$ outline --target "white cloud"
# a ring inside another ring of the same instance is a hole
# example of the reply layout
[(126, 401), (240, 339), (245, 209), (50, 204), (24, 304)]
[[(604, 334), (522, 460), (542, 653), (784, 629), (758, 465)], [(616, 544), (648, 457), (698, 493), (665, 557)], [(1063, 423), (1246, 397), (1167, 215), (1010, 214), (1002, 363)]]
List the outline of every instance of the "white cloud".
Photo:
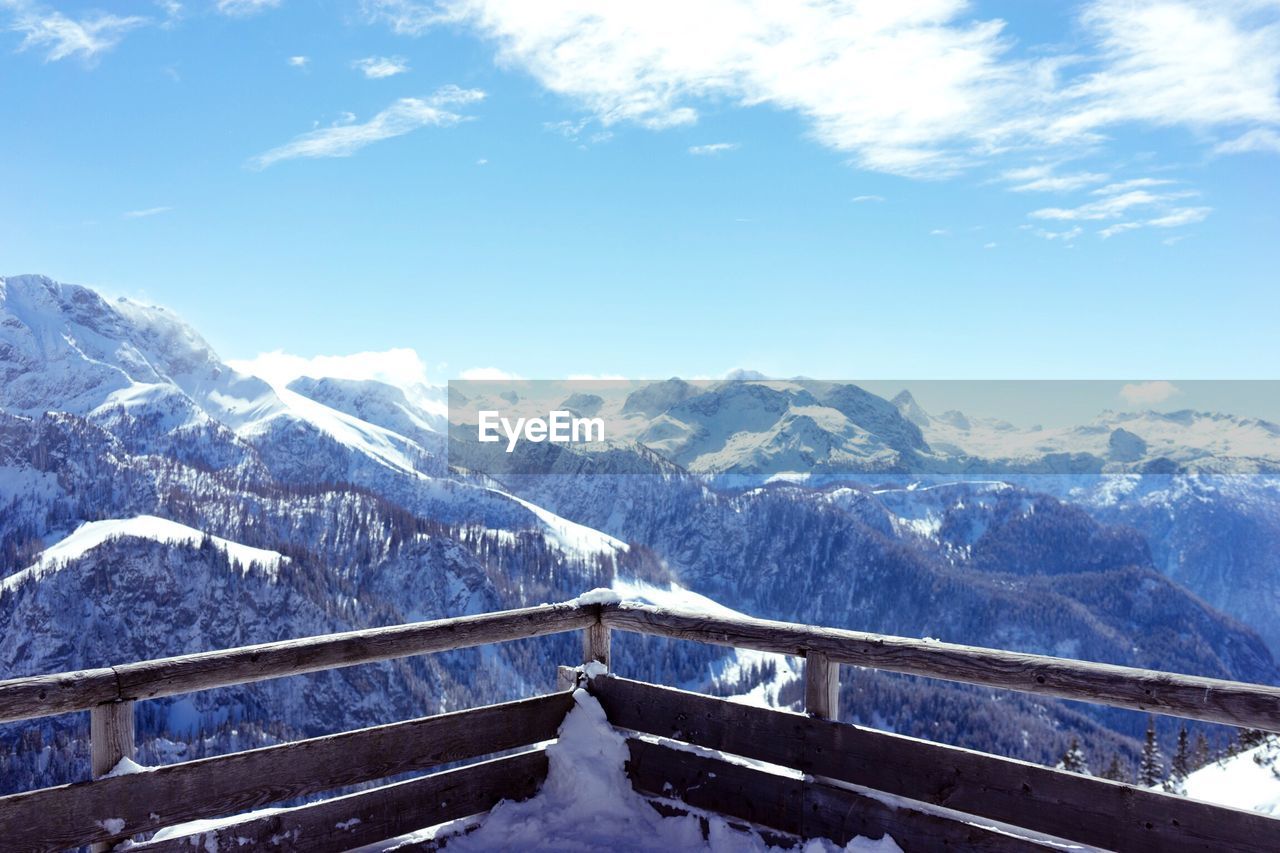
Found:
[(1072, 208), (1044, 208), (1034, 211), (1030, 214), (1033, 218), (1057, 220), (1102, 220), (1118, 218), (1134, 207), (1145, 207), (1165, 203), (1174, 198), (1183, 197), (1186, 193), (1168, 194), (1159, 194), (1140, 189), (1106, 196), (1098, 200)]
[(1253, 152), (1265, 152), (1280, 153), (1280, 132), (1267, 128), (1256, 128), (1235, 139), (1221, 143), (1215, 147), (1215, 153), (1230, 154)]
[(1055, 241), (1061, 241), (1065, 243), (1071, 243), (1083, 234), (1083, 228), (1078, 225), (1069, 229), (1061, 231), (1052, 231), (1038, 228), (1032, 229), (1032, 233), (1036, 236), (1046, 240)]
[(1176, 209), (1162, 216), (1146, 220), (1146, 226), (1169, 228), (1198, 223), (1204, 221), (1213, 209), (1209, 207), (1187, 207)]
[(1092, 191), (1094, 195), (1115, 195), (1137, 189), (1142, 189), (1172, 184), (1177, 182), (1171, 179), (1161, 179), (1146, 177), (1111, 183)]
[(173, 208), (169, 206), (158, 206), (156, 207), (127, 211), (122, 215), (126, 218), (145, 218), (165, 213), (171, 211)]
[[(363, 0), (366, 14), (403, 33), (420, 33), (441, 22), (472, 27), (496, 44), (500, 64), (530, 73), (545, 89), (570, 99), (605, 126), (628, 122), (656, 129), (691, 124), (706, 102), (770, 107), (799, 113), (818, 142), (848, 154), (856, 167), (916, 176), (942, 176), (1011, 151), (1104, 145), (1106, 128), (1131, 123), (1244, 132), (1280, 124), (1280, 25), (1274, 0), (1087, 0), (1069, 53), (1011, 49), (1003, 20), (980, 20), (968, 0), (922, 0), (911, 4), (849, 3), (809, 0), (767, 5), (754, 0), (709, 0), (694, 4), (673, 0), (604, 4), (588, 0), (446, 0), (438, 4), (412, 0)], [(1021, 190), (1066, 191), (1106, 179), (1091, 172), (1029, 178), (1016, 184)]]
[(734, 150), (740, 146), (736, 143), (725, 143), (723, 142), (692, 146), (688, 147), (688, 153), (695, 155), (714, 155)]
[(883, 197), (878, 195), (860, 195), (852, 198), (853, 203), (881, 203), (887, 200)]
[(887, 171), (925, 174), (949, 171), (960, 157), (953, 148), (970, 146), (998, 120), (993, 100), (1017, 77), (998, 61), (1005, 50), (1001, 23), (964, 20), (965, 0), (929, 0), (911, 5), (865, 4), (854, 6), (818, 1), (776, 4), (721, 0), (692, 4), (663, 0), (602, 5), (586, 0), (554, 0), (536, 4), (512, 0), (456, 0), (434, 13), (415, 3), (366, 2), (366, 10), (402, 31), (419, 30), (444, 18), (471, 25), (498, 43), (500, 62), (529, 71), (545, 88), (574, 100), (606, 126), (626, 121), (657, 129), (693, 123), (704, 100), (727, 99), (745, 106), (769, 104), (806, 115), (818, 140), (834, 148), (852, 153), (858, 164)]
[(367, 79), (382, 79), (410, 71), (408, 62), (404, 57), (398, 56), (387, 57), (379, 56), (371, 56), (356, 60), (351, 63), (352, 67), (364, 74)]
[(477, 367), (465, 369), (460, 373), (460, 378), (464, 380), (517, 380), (521, 378), (518, 374), (494, 367)]
[(269, 9), (276, 8), (281, 4), (281, 0), (217, 0), (215, 7), (220, 14), (236, 17), (245, 17), (254, 15)]
[(139, 16), (119, 16), (97, 12), (75, 20), (57, 11), (47, 10), (19, 0), (0, 0), (0, 7), (7, 7), (15, 12), (8, 28), (25, 35), (18, 50), (45, 49), (45, 61), (52, 62), (79, 55), (86, 63), (92, 63), (100, 54), (114, 48), (129, 31), (149, 23), (147, 18)]
[(1276, 3), (1266, 0), (1092, 0), (1081, 17), (1096, 46), (1091, 59), (1100, 67), (1071, 82), (1061, 93), (1067, 104), (1050, 128), (1050, 135), (1068, 139), (1117, 123), (1145, 122), (1156, 125), (1202, 128), (1243, 123), (1275, 124), (1280, 121), (1280, 27), (1275, 18)]
[(446, 86), (427, 98), (401, 98), (364, 123), (349, 122), (304, 133), (288, 143), (250, 159), (249, 166), (262, 169), (284, 160), (296, 158), (347, 157), (371, 143), (405, 134), (426, 126), (451, 126), (469, 118), (446, 108), (477, 102), (485, 96), (478, 90)]
[(292, 67), (304, 69), (310, 64), (310, 57), (303, 55), (289, 56), (287, 62)]
[(999, 244), (995, 242), (988, 242), (982, 247), (988, 250), (996, 248)]
[(368, 19), (387, 24), (395, 32), (402, 35), (419, 35), (434, 25), (448, 21), (453, 17), (449, 13), (438, 10), (435, 4), (421, 0), (362, 0), (362, 5)]
[(949, 229), (941, 228), (936, 228), (929, 231), (930, 236), (949, 236), (951, 232)]
[(1010, 189), (1016, 192), (1068, 192), (1106, 181), (1109, 175), (1091, 172), (1078, 172), (1067, 174), (1055, 174), (1054, 167), (1047, 165), (1037, 165), (1004, 171), (1001, 178), (1014, 184)]
[(409, 348), (396, 348), (391, 350), (363, 352), (346, 355), (324, 355), (305, 357), (278, 350), (260, 354), (253, 359), (230, 361), (230, 366), (241, 372), (259, 376), (275, 386), (284, 387), (297, 378), (304, 377), (379, 381), (405, 388), (428, 384), (427, 367), (416, 351)]
[(1150, 381), (1148, 382), (1125, 384), (1119, 392), (1119, 396), (1130, 405), (1154, 405), (1168, 400), (1183, 393), (1178, 387), (1169, 381)]
[(1119, 234), (1134, 230), (1142, 227), (1142, 223), (1130, 221), (1125, 222), (1120, 222), (1102, 229), (1098, 233), (1104, 239), (1108, 239)]

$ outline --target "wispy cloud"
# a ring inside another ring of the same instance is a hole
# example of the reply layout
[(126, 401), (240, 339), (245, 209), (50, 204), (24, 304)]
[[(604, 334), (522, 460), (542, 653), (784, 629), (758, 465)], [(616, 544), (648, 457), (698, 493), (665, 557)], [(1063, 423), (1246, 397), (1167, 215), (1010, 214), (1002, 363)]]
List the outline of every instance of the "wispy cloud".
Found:
[(711, 155), (716, 155), (737, 149), (740, 146), (736, 143), (722, 142), (691, 146), (687, 149), (689, 154), (702, 156)]
[(274, 385), (284, 386), (300, 377), (375, 380), (402, 387), (428, 384), (427, 366), (417, 352), (409, 348), (398, 348), (384, 351), (363, 352), (346, 355), (326, 355), (303, 357), (278, 350), (260, 354), (253, 359), (233, 361), (229, 364), (238, 371), (261, 377)]
[(225, 15), (235, 17), (246, 17), (254, 15), (269, 9), (275, 8), (281, 5), (282, 0), (216, 0), (215, 7), (218, 12)]
[(1125, 384), (1119, 391), (1120, 398), (1131, 405), (1154, 405), (1168, 400), (1183, 393), (1175, 384), (1167, 381), (1150, 381), (1146, 382)]
[(1060, 241), (1066, 244), (1070, 244), (1084, 234), (1084, 228), (1077, 226), (1064, 230), (1055, 231), (1027, 226), (1031, 233), (1040, 238), (1051, 241)]
[(134, 210), (125, 212), (123, 216), (130, 219), (145, 218), (154, 216), (169, 212), (173, 209), (171, 206), (159, 206), (149, 208)]
[(1218, 144), (1214, 149), (1216, 153), (1225, 154), (1235, 154), (1251, 152), (1265, 152), (1280, 153), (1280, 132), (1269, 128), (1255, 128), (1234, 139)]
[(886, 200), (883, 196), (877, 195), (860, 195), (852, 198), (853, 203), (881, 203)]
[(280, 161), (297, 158), (346, 157), (375, 142), (403, 135), (426, 126), (445, 127), (455, 125), (469, 117), (450, 109), (482, 100), (484, 93), (479, 90), (447, 86), (426, 98), (401, 98), (364, 123), (353, 122), (317, 129), (300, 135), (290, 142), (252, 158), (248, 165), (253, 168), (264, 169)]
[(402, 35), (419, 35), (431, 27), (454, 19), (455, 13), (442, 10), (427, 0), (362, 0), (361, 4), (367, 17), (371, 20), (386, 24), (396, 33)]
[(371, 56), (356, 60), (351, 63), (352, 67), (362, 73), (368, 79), (381, 79), (404, 73), (410, 70), (408, 62), (404, 57), (398, 56), (387, 57), (381, 56)]
[(77, 56), (90, 65), (103, 53), (115, 47), (130, 31), (150, 22), (145, 16), (120, 16), (102, 13), (93, 13), (77, 18), (20, 0), (0, 0), (0, 8), (11, 9), (13, 16), (8, 28), (25, 36), (18, 50), (40, 49), (45, 51), (45, 61), (51, 62)]
[(292, 67), (302, 69), (306, 69), (310, 63), (310, 57), (303, 55), (295, 55), (287, 58), (287, 63)]
[(1092, 172), (1076, 172), (1064, 174), (1057, 174), (1053, 165), (1037, 165), (1004, 171), (1001, 178), (1013, 184), (1010, 189), (1016, 192), (1068, 192), (1077, 190), (1106, 181), (1109, 176), (1105, 174)]
[[(849, 154), (857, 167), (914, 176), (941, 177), (978, 163), (1031, 150), (1065, 153), (1109, 145), (1106, 131), (1121, 124), (1172, 127), (1245, 133), (1280, 125), (1280, 27), (1275, 0), (1087, 0), (1078, 16), (1077, 41), (1069, 55), (1012, 49), (1003, 20), (979, 18), (968, 0), (941, 0), (897, 5), (808, 2), (770, 5), (746, 0), (722, 0), (712, 5), (669, 2), (599, 4), (591, 0), (556, 0), (553, 12), (524, 0), (455, 0), (441, 4), (412, 0), (363, 0), (366, 14), (403, 33), (419, 33), (442, 22), (474, 28), (495, 43), (501, 63), (527, 71), (548, 90), (572, 99), (605, 126), (628, 122), (657, 129), (694, 123), (705, 102), (771, 106), (800, 114), (819, 143)], [(1021, 191), (1072, 191), (1107, 179), (1095, 171), (1031, 176), (1014, 184)]]

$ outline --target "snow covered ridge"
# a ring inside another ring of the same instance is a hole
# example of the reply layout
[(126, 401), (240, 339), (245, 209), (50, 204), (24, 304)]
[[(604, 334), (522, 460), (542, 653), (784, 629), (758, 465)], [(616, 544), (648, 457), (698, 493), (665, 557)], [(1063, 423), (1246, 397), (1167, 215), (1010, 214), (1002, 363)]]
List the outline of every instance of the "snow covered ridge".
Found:
[[(417, 473), (417, 460), (429, 454), (418, 441), (254, 376), (242, 374), (223, 362), (192, 328), (164, 309), (146, 306), (121, 298), (111, 302), (89, 288), (59, 283), (42, 276), (18, 276), (0, 279), (0, 411), (36, 417), (47, 411), (65, 412), (104, 422), (120, 412), (150, 420), (169, 433), (220, 424), (251, 443), (301, 424), (380, 465), (410, 475)], [(375, 411), (401, 406), (402, 420), (428, 435), (440, 412), (416, 411), (403, 394)]]
[(47, 548), (35, 564), (0, 581), (0, 590), (13, 590), (29, 580), (38, 580), (111, 540), (121, 538), (136, 538), (174, 545), (198, 546), (206, 542), (226, 555), (233, 564), (243, 572), (255, 565), (272, 575), (287, 558), (277, 552), (248, 546), (204, 533), (191, 527), (151, 515), (143, 515), (133, 518), (87, 522), (64, 539)]

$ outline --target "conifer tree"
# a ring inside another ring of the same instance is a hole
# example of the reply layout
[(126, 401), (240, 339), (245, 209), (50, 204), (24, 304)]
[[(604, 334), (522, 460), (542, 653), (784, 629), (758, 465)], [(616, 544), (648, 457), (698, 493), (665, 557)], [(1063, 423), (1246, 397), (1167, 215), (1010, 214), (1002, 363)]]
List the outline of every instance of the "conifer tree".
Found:
[(1186, 726), (1182, 725), (1179, 731), (1176, 749), (1172, 760), (1170, 777), (1164, 783), (1165, 790), (1171, 793), (1185, 794), (1185, 781), (1193, 769), (1189, 734)]
[(1073, 736), (1067, 749), (1064, 753), (1056, 767), (1066, 771), (1088, 775), (1090, 773), (1085, 755), (1080, 745), (1077, 737)]
[(1110, 760), (1106, 767), (1101, 774), (1101, 778), (1114, 781), (1125, 782), (1129, 782), (1129, 775), (1121, 761), (1119, 754), (1113, 752)]
[(1165, 778), (1164, 758), (1159, 748), (1153, 717), (1149, 717), (1138, 774), (1138, 783), (1146, 787), (1153, 787), (1159, 784)]

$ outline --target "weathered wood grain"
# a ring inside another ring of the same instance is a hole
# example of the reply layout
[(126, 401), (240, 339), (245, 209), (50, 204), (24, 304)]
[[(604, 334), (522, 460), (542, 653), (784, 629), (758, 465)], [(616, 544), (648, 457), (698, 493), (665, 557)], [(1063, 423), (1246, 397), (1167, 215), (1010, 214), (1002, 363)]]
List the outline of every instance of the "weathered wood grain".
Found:
[[(135, 741), (133, 701), (126, 701), (97, 706), (90, 711), (90, 730), (91, 774), (94, 779), (101, 778), (113, 770), (122, 758), (133, 758)], [(91, 853), (105, 853), (111, 845), (101, 842), (91, 845)]]
[(546, 635), (578, 629), (596, 622), (593, 614), (579, 605), (554, 605), (335, 634), (116, 666), (122, 698), (144, 699), (410, 656)]
[(576, 630), (598, 622), (598, 606), (561, 604), (332, 634), (126, 664), (108, 668), (0, 681), (0, 723), (89, 708), (113, 701), (145, 699), (479, 645)]
[(196, 835), (139, 844), (129, 849), (138, 853), (190, 853), (194, 850), (286, 849), (295, 853), (335, 853), (363, 845), (385, 841), (423, 828), (489, 811), (501, 800), (524, 800), (534, 795), (547, 774), (547, 759), (543, 749), (539, 749), (315, 803), (256, 818), (252, 818)]
[(903, 805), (890, 805), (864, 793), (809, 780), (779, 775), (633, 738), (628, 741), (630, 756), (627, 769), (637, 790), (653, 795), (673, 797), (691, 806), (807, 838), (826, 838), (842, 845), (859, 835), (875, 840), (889, 834), (906, 853), (920, 851), (1040, 851), (1057, 848)]
[(1280, 848), (1280, 820), (1249, 812), (1217, 806), (982, 753), (790, 713), (769, 710), (611, 676), (592, 678), (590, 688), (615, 726), (667, 737), (845, 782), (1110, 850), (1133, 851), (1252, 851)]
[(610, 667), (611, 645), (611, 632), (608, 626), (599, 621), (585, 628), (583, 635), (584, 663), (595, 661), (604, 664), (606, 668)]
[[(38, 790), (0, 798), (0, 826), (4, 827), (4, 851), (58, 850), (93, 842), (118, 841), (132, 835), (191, 820), (238, 813), (283, 800), (512, 749), (555, 738), (561, 721), (573, 703), (571, 693), (556, 694), (327, 736), (158, 768), (147, 772)], [(102, 824), (109, 819), (121, 819), (123, 826), (113, 833)]]
[(836, 719), (838, 712), (839, 677), (840, 664), (831, 662), (823, 652), (811, 651), (806, 656), (804, 675), (805, 699), (805, 711), (811, 716), (822, 719)]
[(110, 703), (94, 707), (90, 713), (91, 774), (94, 779), (107, 775), (124, 757), (132, 758), (135, 746), (134, 705), (132, 701)]
[(0, 723), (88, 709), (101, 704), (119, 700), (119, 687), (114, 671), (108, 667), (46, 675), (23, 677), (0, 681)]
[(1045, 656), (756, 619), (690, 614), (641, 605), (624, 604), (603, 606), (604, 622), (616, 629), (798, 656), (817, 650), (834, 662), (1090, 702), (1280, 733), (1280, 687), (1251, 684)]

